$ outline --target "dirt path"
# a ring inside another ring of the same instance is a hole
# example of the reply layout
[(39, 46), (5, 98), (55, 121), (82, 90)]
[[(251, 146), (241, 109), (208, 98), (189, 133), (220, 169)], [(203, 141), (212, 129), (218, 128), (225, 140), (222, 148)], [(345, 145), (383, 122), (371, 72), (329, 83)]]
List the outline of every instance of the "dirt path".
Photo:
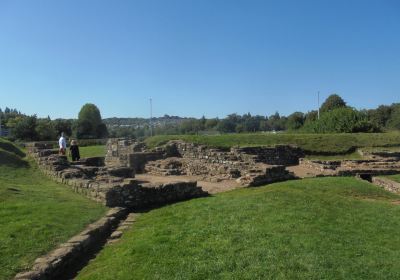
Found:
[(331, 174), (328, 172), (321, 172), (314, 169), (308, 168), (302, 166), (296, 165), (298, 166), (294, 166), (286, 167), (287, 170), (294, 173), (296, 177), (303, 178), (311, 178), (319, 176), (328, 176)]
[(205, 191), (211, 194), (219, 193), (245, 187), (238, 183), (234, 180), (226, 180), (219, 182), (211, 182), (202, 180), (202, 178), (195, 176), (158, 176), (146, 174), (136, 174), (135, 178), (146, 183), (164, 184), (172, 182), (191, 181), (197, 181), (199, 186)]

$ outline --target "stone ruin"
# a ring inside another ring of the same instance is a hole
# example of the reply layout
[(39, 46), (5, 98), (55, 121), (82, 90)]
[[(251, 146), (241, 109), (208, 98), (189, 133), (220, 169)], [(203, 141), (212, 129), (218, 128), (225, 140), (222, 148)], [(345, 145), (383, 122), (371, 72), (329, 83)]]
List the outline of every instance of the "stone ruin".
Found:
[(126, 207), (132, 209), (142, 209), (203, 196), (208, 195), (198, 186), (196, 181), (188, 181), (172, 182), (165, 184), (153, 184), (135, 179), (134, 169), (130, 167), (118, 166), (104, 166), (104, 157), (87, 158), (76, 162), (69, 162), (66, 156), (62, 156), (58, 155), (58, 150), (52, 149), (52, 145), (37, 143), (27, 143), (28, 152), (37, 162), (41, 170), (47, 175), (59, 182), (70, 186), (75, 192), (83, 194), (94, 200), (102, 203), (109, 207)]
[(293, 165), (298, 165), (300, 157), (304, 155), (302, 150), (296, 147), (280, 145), (275, 147), (255, 147), (222, 149), (211, 148), (207, 146), (181, 141), (171, 141), (161, 147), (158, 147), (152, 150), (146, 150), (144, 146), (129, 140), (117, 139), (110, 139), (107, 145), (107, 153), (105, 161), (107, 166), (120, 166), (132, 168), (136, 174), (146, 174), (158, 176), (189, 176), (203, 181), (218, 182), (226, 180), (236, 180), (237, 183), (243, 186), (256, 186), (279, 181), (289, 180), (294, 178), (293, 174), (286, 170), (286, 166)]
[[(102, 203), (109, 207), (125, 207), (133, 209), (139, 209), (158, 206), (170, 203), (208, 195), (207, 191), (198, 185), (198, 181), (208, 182), (216, 184), (227, 181), (232, 182), (238, 186), (256, 186), (295, 178), (293, 174), (286, 170), (285, 166), (298, 164), (299, 158), (304, 154), (300, 149), (291, 146), (263, 147), (216, 149), (201, 145), (179, 141), (171, 141), (165, 145), (151, 150), (146, 148), (145, 144), (125, 139), (110, 139), (107, 144), (107, 157), (96, 157), (88, 158), (75, 162), (70, 162), (48, 143), (27, 143), (27, 151), (37, 162), (41, 170), (47, 175), (59, 182), (70, 186), (74, 191), (85, 195), (92, 199)], [(156, 176), (165, 178), (162, 182), (151, 180)], [(141, 173), (146, 177), (138, 177)]]
[(95, 157), (83, 159), (77, 162), (69, 162), (65, 156), (58, 155), (58, 151), (53, 149), (51, 145), (44, 143), (31, 143), (27, 144), (28, 151), (38, 163), (40, 168), (47, 174), (59, 182), (69, 185), (77, 192), (85, 195), (110, 207), (125, 207), (135, 209), (153, 207), (192, 198), (205, 196), (211, 193), (228, 190), (229, 188), (216, 190), (209, 186), (234, 185), (230, 189), (241, 187), (256, 186), (303, 177), (297, 170), (302, 168), (314, 176), (368, 176), (396, 174), (400, 173), (400, 160), (391, 153), (384, 157), (375, 154), (368, 159), (360, 160), (325, 161), (304, 159), (304, 152), (296, 147), (288, 145), (278, 145), (274, 147), (251, 147), (213, 148), (203, 145), (181, 141), (170, 141), (162, 146), (150, 149), (143, 143), (125, 139), (109, 139), (107, 143), (107, 153), (105, 157)]
[(333, 160), (329, 161), (319, 160), (311, 160), (301, 159), (299, 166), (316, 171), (319, 176), (354, 176), (367, 175), (372, 176), (400, 174), (400, 163), (399, 158), (387, 157), (379, 157), (375, 156), (369, 159), (355, 160), (339, 160), (337, 161)]

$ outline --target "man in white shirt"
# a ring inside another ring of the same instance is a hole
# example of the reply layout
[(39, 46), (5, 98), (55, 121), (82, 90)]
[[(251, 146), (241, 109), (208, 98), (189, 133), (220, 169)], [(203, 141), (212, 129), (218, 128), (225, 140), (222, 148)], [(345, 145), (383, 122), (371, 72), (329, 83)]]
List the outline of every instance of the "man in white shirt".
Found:
[(64, 138), (64, 133), (62, 133), (60, 138), (59, 139), (59, 154), (64, 155), (66, 154), (67, 144), (65, 136)]

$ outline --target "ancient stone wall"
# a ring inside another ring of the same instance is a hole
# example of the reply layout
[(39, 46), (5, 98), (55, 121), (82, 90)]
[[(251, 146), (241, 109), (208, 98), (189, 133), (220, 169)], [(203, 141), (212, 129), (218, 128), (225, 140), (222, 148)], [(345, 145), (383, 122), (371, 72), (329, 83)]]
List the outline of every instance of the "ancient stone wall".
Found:
[(145, 151), (144, 143), (139, 143), (132, 140), (120, 139), (110, 139), (107, 143), (106, 149), (107, 151), (105, 159), (105, 163), (107, 166), (128, 167), (133, 168), (135, 173), (143, 173), (146, 165), (150, 161), (161, 159), (164, 157), (163, 152), (153, 152)]
[(302, 154), (301, 150), (294, 147), (286, 146), (282, 146), (275, 148), (262, 147), (246, 148), (218, 149), (212, 148), (202, 145), (180, 141), (171, 141), (163, 148), (164, 154), (164, 159), (150, 162), (145, 166), (145, 171), (150, 174), (167, 176), (170, 175), (181, 175), (196, 176), (206, 181), (216, 182), (235, 179), (241, 184), (251, 186), (264, 184), (284, 180), (292, 179), (293, 175), (288, 172), (283, 165), (277, 166), (270, 164), (277, 163), (283, 163), (289, 165), (296, 163)]
[(301, 159), (300, 162), (300, 166), (306, 168), (314, 170), (320, 173), (320, 175), (331, 176), (353, 176), (361, 174), (382, 175), (387, 175), (396, 174), (400, 173), (400, 161), (394, 161), (391, 159), (385, 159), (353, 160), (331, 161), (311, 160)]
[(220, 149), (210, 148), (204, 145), (200, 145), (192, 143), (188, 143), (181, 141), (170, 141), (167, 145), (175, 145), (180, 156), (184, 158), (197, 159), (201, 159), (211, 163), (222, 163), (232, 161), (236, 161), (252, 163), (264, 163), (270, 165), (282, 165), (289, 166), (298, 164), (300, 158), (304, 157), (304, 152), (299, 148), (288, 145), (278, 145), (274, 147), (248, 147), (225, 149)]
[(76, 192), (83, 194), (94, 200), (102, 203), (109, 207), (125, 207), (135, 209), (147, 208), (207, 195), (200, 187), (197, 187), (197, 182), (190, 182), (192, 181), (164, 184), (146, 184), (134, 179), (134, 169), (124, 166), (120, 167), (114, 166), (109, 167), (84, 165), (84, 163), (88, 164), (93, 162), (98, 163), (98, 160), (84, 159), (77, 164), (68, 162), (67, 157), (58, 155), (57, 151), (47, 149), (47, 146), (34, 143), (27, 144), (29, 154), (36, 160), (41, 170), (47, 175), (51, 177), (58, 182), (68, 185)]
[(122, 218), (123, 219), (127, 214), (127, 210), (123, 208), (115, 208), (110, 210), (109, 210), (105, 217), (102, 218), (96, 222), (89, 225), (84, 231), (70, 239), (66, 243), (62, 244), (56, 249), (46, 255), (35, 260), (34, 264), (31, 270), (17, 274), (13, 280), (39, 280), (67, 278), (65, 274), (81, 261), (85, 261), (84, 257), (97, 247), (98, 247), (100, 243), (108, 237), (113, 227), (116, 227)]

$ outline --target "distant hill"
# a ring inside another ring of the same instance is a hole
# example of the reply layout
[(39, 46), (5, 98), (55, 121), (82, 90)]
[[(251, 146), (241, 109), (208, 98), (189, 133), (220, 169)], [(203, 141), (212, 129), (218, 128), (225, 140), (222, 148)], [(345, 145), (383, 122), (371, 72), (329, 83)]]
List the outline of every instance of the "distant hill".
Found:
[[(107, 118), (102, 121), (109, 127), (120, 127), (120, 126), (124, 127), (142, 128), (148, 126), (150, 122), (150, 118), (122, 118), (115, 117), (111, 118)], [(159, 127), (169, 125), (178, 125), (184, 121), (191, 118), (184, 118), (184, 117), (164, 115), (163, 117), (156, 117), (151, 119), (153, 127)]]

